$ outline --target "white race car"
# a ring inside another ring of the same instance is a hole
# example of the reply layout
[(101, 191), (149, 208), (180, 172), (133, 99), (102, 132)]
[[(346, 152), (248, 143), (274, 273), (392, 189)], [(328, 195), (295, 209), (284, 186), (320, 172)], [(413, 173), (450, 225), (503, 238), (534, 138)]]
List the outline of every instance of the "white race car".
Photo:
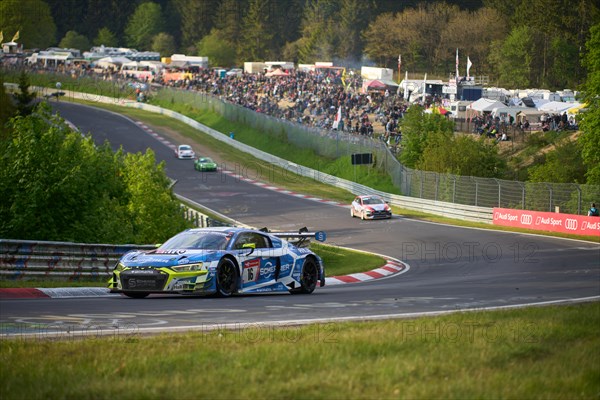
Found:
[(195, 153), (190, 145), (179, 145), (175, 151), (175, 156), (179, 159), (194, 159), (195, 157)]
[(364, 220), (367, 219), (392, 218), (392, 212), (390, 207), (380, 196), (370, 195), (362, 195), (355, 198), (351, 205), (351, 217), (359, 217)]

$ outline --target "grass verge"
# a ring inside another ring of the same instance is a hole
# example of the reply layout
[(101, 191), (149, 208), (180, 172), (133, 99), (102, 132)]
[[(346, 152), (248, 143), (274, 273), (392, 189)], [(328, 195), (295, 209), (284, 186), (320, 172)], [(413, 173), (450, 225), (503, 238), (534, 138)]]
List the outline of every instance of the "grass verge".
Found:
[(600, 391), (600, 340), (597, 329), (600, 324), (600, 302), (560, 307), (537, 307), (526, 309), (461, 313), (438, 317), (371, 322), (313, 325), (277, 329), (262, 327), (232, 331), (221, 330), (147, 337), (135, 334), (85, 340), (1, 340), (0, 345), (0, 363), (9, 367), (0, 369), (0, 381), (3, 399), (42, 398), (134, 398), (139, 399), (184, 398), (345, 398), (354, 399), (377, 398), (555, 398), (559, 399), (597, 398)]

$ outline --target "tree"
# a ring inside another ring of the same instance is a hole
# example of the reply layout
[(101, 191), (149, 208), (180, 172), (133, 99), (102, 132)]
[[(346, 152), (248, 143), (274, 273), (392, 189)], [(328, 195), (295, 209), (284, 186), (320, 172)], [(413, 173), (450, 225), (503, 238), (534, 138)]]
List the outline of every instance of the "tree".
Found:
[(17, 110), (19, 115), (25, 116), (31, 113), (33, 109), (34, 105), (32, 103), (36, 96), (35, 93), (30, 92), (29, 89), (30, 84), (29, 82), (29, 78), (26, 72), (22, 71), (19, 76), (18, 86), (20, 91), (14, 96), (17, 102)]
[(588, 111), (583, 114), (580, 122), (581, 134), (578, 140), (581, 147), (581, 153), (583, 161), (587, 168), (586, 176), (588, 184), (600, 185), (600, 79), (600, 22), (591, 28), (590, 33), (590, 37), (586, 44), (587, 53), (584, 59), (584, 65), (588, 71), (588, 75), (584, 86), (585, 92), (585, 96), (584, 100), (587, 104)]
[(0, 237), (19, 239), (117, 243), (154, 243), (159, 242), (188, 227), (180, 211), (178, 200), (173, 195), (170, 182), (164, 173), (164, 164), (156, 165), (153, 153), (124, 154), (122, 150), (113, 153), (108, 143), (97, 147), (92, 138), (71, 130), (59, 116), (53, 115), (49, 107), (42, 103), (33, 114), (23, 117), (15, 117), (10, 122), (11, 140), (0, 143)]
[(366, 28), (370, 19), (371, 15), (370, 11), (373, 7), (372, 1), (360, 0), (340, 0), (340, 7), (339, 18), (333, 20), (338, 28), (339, 45), (336, 52), (338, 57), (342, 59), (349, 59), (358, 61), (362, 60), (363, 42), (362, 31)]
[(197, 47), (198, 55), (208, 57), (212, 66), (220, 66), (227, 67), (234, 66), (236, 62), (236, 50), (234, 44), (227, 40), (219, 29), (213, 29), (210, 34), (205, 36), (198, 44)]
[(90, 49), (90, 44), (88, 39), (84, 36), (79, 34), (75, 31), (68, 31), (63, 39), (60, 41), (59, 46), (63, 48), (70, 48), (82, 50), (86, 50)]
[(146, 2), (138, 6), (129, 21), (125, 30), (128, 45), (144, 50), (149, 50), (152, 44), (152, 40), (155, 35), (162, 31), (162, 24), (163, 20), (160, 6), (158, 4), (151, 2)]
[(548, 152), (545, 156), (544, 162), (530, 168), (528, 172), (529, 176), (529, 181), (536, 182), (571, 183), (584, 183), (586, 169), (581, 156), (581, 150), (576, 142), (567, 140), (557, 144), (554, 150)]
[(193, 48), (201, 38), (210, 32), (213, 26), (214, 15), (218, 7), (219, 0), (204, 0), (200, 1), (178, 0), (173, 0), (181, 18), (181, 46), (184, 48)]
[(511, 88), (521, 88), (528, 87), (531, 81), (531, 67), (533, 55), (533, 32), (528, 26), (522, 26), (517, 28), (513, 28), (511, 32), (505, 40), (492, 43), (491, 51), (489, 56), (490, 62), (497, 73), (498, 81), (499, 85)]
[(484, 138), (476, 139), (466, 135), (452, 136), (443, 135), (436, 133), (428, 137), (421, 159), (417, 164), (417, 168), (421, 170), (455, 174), (455, 175), (485, 177), (502, 177), (506, 169), (506, 164), (498, 154), (495, 143), (487, 140)]
[(4, 76), (0, 71), (0, 144), (4, 143), (8, 140), (9, 136), (9, 129), (7, 125), (9, 119), (13, 117), (16, 113), (16, 109), (11, 99), (10, 95), (6, 92), (4, 84), (5, 81)]
[(270, 28), (269, 11), (271, 0), (250, 0), (248, 11), (242, 22), (243, 28), (241, 34), (241, 38), (240, 42), (242, 45), (239, 49), (240, 58), (246, 60), (263, 60), (269, 58), (273, 52), (271, 49), (271, 40), (274, 35)]
[(107, 47), (114, 47), (118, 46), (118, 40), (115, 34), (107, 27), (104, 27), (99, 30), (97, 35), (94, 41), (94, 45), (99, 46), (103, 45)]
[(48, 5), (43, 0), (2, 0), (0, 3), (0, 27), (6, 38), (11, 39), (11, 35), (19, 32), (19, 42), (23, 44), (25, 48), (40, 48), (44, 49), (55, 44), (56, 27)]
[(152, 51), (158, 52), (163, 56), (170, 56), (176, 52), (176, 46), (175, 41), (172, 35), (162, 32), (154, 36), (152, 43)]

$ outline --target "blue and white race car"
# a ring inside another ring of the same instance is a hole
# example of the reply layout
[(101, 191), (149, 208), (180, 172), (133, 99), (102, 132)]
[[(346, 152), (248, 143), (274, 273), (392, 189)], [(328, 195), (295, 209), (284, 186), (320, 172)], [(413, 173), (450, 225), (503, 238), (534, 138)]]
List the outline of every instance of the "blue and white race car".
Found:
[[(125, 254), (116, 265), (109, 283), (110, 291), (135, 298), (143, 298), (152, 293), (173, 293), (197, 295), (207, 295), (216, 294), (224, 298), (236, 293), (260, 293), (271, 292), (312, 293), (319, 282), (321, 286), (325, 286), (325, 271), (321, 258), (307, 248), (301, 246), (307, 239), (314, 238), (320, 241), (325, 241), (325, 232), (310, 233), (304, 228), (296, 233), (270, 233), (264, 230), (229, 227), (191, 229), (181, 232), (156, 249), (148, 251), (136, 250)], [(296, 245), (282, 238), (297, 240)]]

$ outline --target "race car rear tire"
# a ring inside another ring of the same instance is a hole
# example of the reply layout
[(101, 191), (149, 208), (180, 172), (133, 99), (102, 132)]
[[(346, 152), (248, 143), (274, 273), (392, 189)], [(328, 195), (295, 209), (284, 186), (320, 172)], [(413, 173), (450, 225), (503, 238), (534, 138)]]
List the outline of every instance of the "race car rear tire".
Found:
[(135, 298), (139, 299), (147, 297), (150, 293), (144, 292), (123, 292), (124, 295), (131, 298)]
[(315, 289), (319, 278), (319, 270), (315, 260), (311, 258), (307, 258), (304, 263), (300, 280), (301, 287), (290, 291), (291, 293), (296, 294), (308, 294), (312, 293)]
[(228, 297), (235, 293), (237, 289), (238, 275), (237, 268), (231, 259), (223, 258), (219, 263), (217, 267), (216, 274), (216, 294), (221, 297)]

